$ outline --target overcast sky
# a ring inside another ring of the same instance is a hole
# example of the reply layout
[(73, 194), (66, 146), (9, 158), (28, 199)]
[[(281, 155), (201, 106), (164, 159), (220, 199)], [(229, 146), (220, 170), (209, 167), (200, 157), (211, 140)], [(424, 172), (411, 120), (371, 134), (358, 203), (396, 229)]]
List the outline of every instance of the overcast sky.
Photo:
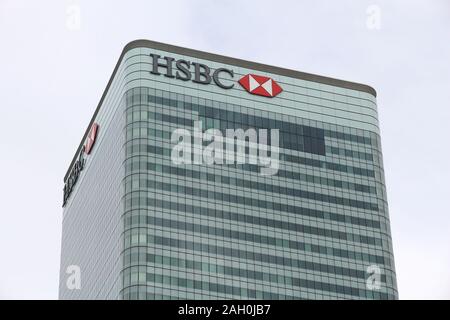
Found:
[(378, 105), (399, 293), (401, 299), (442, 298), (450, 299), (450, 110), (450, 0), (398, 1), (280, 1), (120, 1), (48, 1), (0, 0), (0, 132), (2, 139), (0, 165), (0, 298), (57, 299), (62, 215), (62, 197), (63, 177), (125, 44), (135, 39), (143, 38), (372, 85), (378, 92)]

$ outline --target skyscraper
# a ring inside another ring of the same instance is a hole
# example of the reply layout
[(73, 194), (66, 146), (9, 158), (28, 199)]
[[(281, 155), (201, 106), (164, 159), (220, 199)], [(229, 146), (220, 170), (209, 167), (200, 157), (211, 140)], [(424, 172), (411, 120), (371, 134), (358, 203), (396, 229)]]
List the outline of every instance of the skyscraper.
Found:
[[(63, 223), (60, 286), (60, 299), (394, 299), (398, 298), (379, 131), (375, 90), (369, 86), (217, 55), (146, 40), (137, 40), (126, 45), (64, 178)], [(248, 142), (239, 154), (239, 140)], [(236, 141), (231, 149), (219, 148)]]

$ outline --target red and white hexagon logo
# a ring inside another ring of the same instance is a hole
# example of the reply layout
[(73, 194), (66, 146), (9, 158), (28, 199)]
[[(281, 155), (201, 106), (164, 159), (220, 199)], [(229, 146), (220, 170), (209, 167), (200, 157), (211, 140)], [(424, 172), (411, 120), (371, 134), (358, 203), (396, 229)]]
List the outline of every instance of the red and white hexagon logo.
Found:
[(253, 74), (247, 74), (238, 81), (241, 86), (247, 91), (252, 94), (268, 97), (274, 97), (278, 95), (278, 94), (282, 92), (282, 88), (278, 84), (278, 83), (269, 77), (255, 75)]
[(99, 125), (97, 123), (93, 123), (89, 133), (87, 139), (85, 146), (85, 153), (89, 155), (95, 143), (98, 129)]

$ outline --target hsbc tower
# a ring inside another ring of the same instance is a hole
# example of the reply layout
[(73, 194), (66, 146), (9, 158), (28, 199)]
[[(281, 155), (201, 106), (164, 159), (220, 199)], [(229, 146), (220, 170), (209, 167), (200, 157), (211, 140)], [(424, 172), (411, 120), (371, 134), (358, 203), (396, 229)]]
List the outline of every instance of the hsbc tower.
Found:
[(146, 40), (136, 40), (126, 45), (64, 177), (63, 192), (63, 220), (59, 299), (398, 299), (375, 92), (370, 86), (218, 55)]

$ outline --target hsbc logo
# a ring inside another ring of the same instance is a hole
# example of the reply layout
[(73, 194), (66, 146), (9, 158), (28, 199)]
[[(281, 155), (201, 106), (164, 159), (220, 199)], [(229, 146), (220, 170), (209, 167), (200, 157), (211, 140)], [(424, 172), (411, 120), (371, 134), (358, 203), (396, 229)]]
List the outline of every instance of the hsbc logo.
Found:
[(94, 122), (87, 138), (87, 141), (85, 145), (85, 152), (86, 154), (90, 154), (96, 139), (98, 127), (98, 124)]
[(65, 206), (70, 195), (77, 181), (82, 170), (84, 169), (86, 160), (85, 156), (90, 154), (95, 143), (99, 125), (97, 123), (93, 123), (90, 130), (85, 144), (82, 148), (79, 154), (77, 161), (75, 162), (65, 183), (63, 191), (63, 207)]
[[(160, 75), (164, 72), (164, 77), (173, 78), (183, 81), (191, 81), (195, 83), (207, 85), (213, 83), (223, 89), (230, 89), (234, 87), (234, 71), (226, 68), (218, 68), (212, 71), (210, 67), (204, 64), (182, 59), (177, 60), (172, 57), (161, 57), (160, 55), (151, 53), (150, 55), (152, 62), (150, 73), (156, 75)], [(247, 74), (237, 81), (249, 93), (270, 98), (275, 97), (283, 91), (276, 81), (269, 77), (252, 74)]]
[(241, 86), (247, 91), (252, 94), (268, 97), (274, 97), (278, 95), (278, 94), (282, 92), (282, 88), (278, 84), (277, 82), (272, 79), (268, 77), (251, 74), (247, 74), (238, 81)]

